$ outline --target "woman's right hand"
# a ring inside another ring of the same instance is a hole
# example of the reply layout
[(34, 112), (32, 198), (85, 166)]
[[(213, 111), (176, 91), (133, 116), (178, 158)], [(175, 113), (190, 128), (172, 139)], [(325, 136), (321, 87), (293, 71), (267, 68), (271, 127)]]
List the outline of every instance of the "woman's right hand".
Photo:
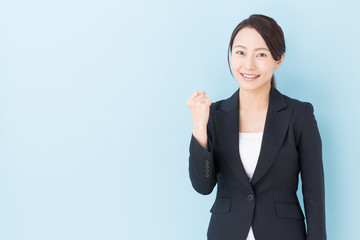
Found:
[(194, 131), (201, 131), (205, 130), (206, 132), (207, 123), (208, 123), (210, 108), (211, 103), (212, 105), (212, 100), (208, 97), (205, 96), (205, 90), (200, 93), (198, 91), (194, 91), (188, 99), (187, 101), (187, 105), (188, 105), (192, 114), (193, 120), (193, 127)]

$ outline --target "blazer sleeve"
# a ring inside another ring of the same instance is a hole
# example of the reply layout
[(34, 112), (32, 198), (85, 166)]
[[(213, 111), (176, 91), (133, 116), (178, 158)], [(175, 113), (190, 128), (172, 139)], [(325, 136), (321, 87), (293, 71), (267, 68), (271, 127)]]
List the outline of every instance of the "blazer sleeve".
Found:
[(217, 171), (215, 166), (213, 150), (212, 134), (213, 132), (212, 109), (210, 106), (210, 112), (207, 127), (208, 145), (208, 149), (203, 148), (196, 139), (192, 133), (190, 142), (189, 151), (189, 174), (192, 185), (195, 190), (203, 195), (207, 195), (211, 193), (217, 181), (216, 180)]
[(314, 114), (314, 109), (312, 103), (307, 103), (305, 113), (302, 131), (299, 141), (299, 148), (300, 168), (301, 174), (303, 198), (306, 218), (307, 228), (307, 240), (326, 240), (327, 236), (326, 234), (325, 205), (325, 198), (324, 175), (322, 157), (322, 143), (316, 120)]

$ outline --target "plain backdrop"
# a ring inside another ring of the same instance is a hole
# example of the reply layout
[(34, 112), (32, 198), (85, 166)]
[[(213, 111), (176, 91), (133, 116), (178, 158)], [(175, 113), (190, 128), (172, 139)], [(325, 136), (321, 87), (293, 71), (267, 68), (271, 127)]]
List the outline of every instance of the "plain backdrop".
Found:
[[(179, 1), (51, 0), (0, 0), (0, 240), (45, 240), (146, 239), (196, 240), (205, 239), (215, 192), (207, 196), (200, 195), (192, 188), (188, 174), (189, 145), (192, 132), (192, 119), (186, 101), (192, 92), (205, 90), (214, 102), (228, 97), (239, 87), (236, 79), (232, 78), (228, 69), (226, 55), (230, 36), (237, 23), (255, 12), (273, 17), (284, 30), (287, 47), (285, 61), (276, 74), (277, 88), (284, 94), (313, 104), (323, 144), (323, 158), (325, 174), (327, 231), (329, 240), (358, 238), (359, 201), (360, 197), (359, 97), (360, 41), (358, 10), (358, 1), (295, 1), (279, 0), (227, 1), (183, 0)], [(302, 203), (302, 193), (298, 191), (299, 198)]]

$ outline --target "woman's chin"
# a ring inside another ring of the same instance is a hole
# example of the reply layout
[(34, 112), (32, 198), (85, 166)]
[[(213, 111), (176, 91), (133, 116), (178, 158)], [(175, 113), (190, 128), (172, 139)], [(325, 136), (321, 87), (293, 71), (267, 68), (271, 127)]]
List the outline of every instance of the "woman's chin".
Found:
[(238, 81), (239, 85), (240, 88), (246, 90), (257, 90), (262, 89), (267, 87), (271, 87), (271, 82), (266, 82), (262, 83), (258, 82), (252, 82)]

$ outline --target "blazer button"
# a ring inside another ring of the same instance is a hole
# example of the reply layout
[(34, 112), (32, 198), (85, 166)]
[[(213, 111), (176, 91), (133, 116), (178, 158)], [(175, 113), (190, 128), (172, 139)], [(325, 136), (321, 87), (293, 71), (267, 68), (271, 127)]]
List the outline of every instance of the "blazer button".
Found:
[(249, 194), (248, 196), (248, 200), (251, 201), (255, 200), (254, 199), (254, 195), (253, 194)]

